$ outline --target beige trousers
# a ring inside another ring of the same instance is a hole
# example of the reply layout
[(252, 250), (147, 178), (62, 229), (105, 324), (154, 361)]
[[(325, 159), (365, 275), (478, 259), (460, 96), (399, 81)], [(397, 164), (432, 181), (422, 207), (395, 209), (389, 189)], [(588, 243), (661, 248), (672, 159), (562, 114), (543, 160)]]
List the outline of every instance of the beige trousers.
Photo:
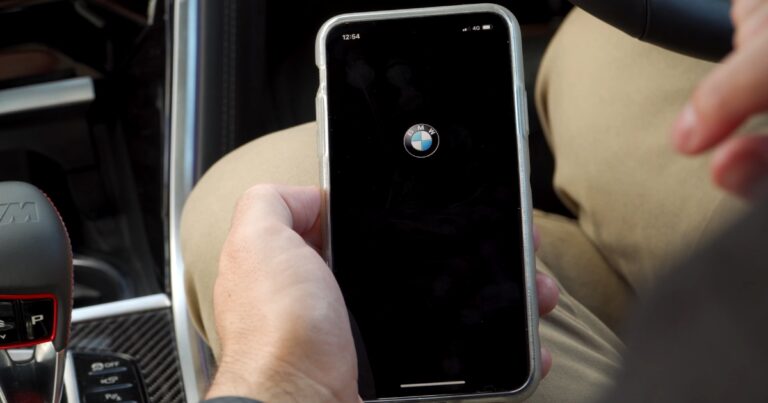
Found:
[[(737, 202), (710, 185), (707, 157), (692, 159), (676, 155), (669, 144), (669, 133), (673, 120), (699, 79), (711, 69), (712, 65), (640, 43), (577, 9), (566, 19), (544, 57), (536, 90), (537, 107), (556, 158), (555, 187), (578, 221), (536, 211), (535, 221), (542, 235), (542, 246), (538, 254), (538, 269), (558, 279), (562, 292), (559, 307), (541, 322), (541, 341), (553, 352), (554, 368), (530, 400), (545, 402), (594, 402), (607, 387), (620, 364), (623, 346), (618, 330), (633, 298), (651, 287), (661, 268), (694, 249), (739, 209)], [(257, 139), (226, 156), (205, 175), (189, 197), (182, 219), (182, 244), (187, 272), (187, 288), (191, 318), (217, 355), (219, 351), (212, 310), (212, 290), (217, 271), (218, 257), (228, 229), (232, 209), (241, 192), (258, 183), (317, 185), (319, 176), (314, 124), (308, 124)]]

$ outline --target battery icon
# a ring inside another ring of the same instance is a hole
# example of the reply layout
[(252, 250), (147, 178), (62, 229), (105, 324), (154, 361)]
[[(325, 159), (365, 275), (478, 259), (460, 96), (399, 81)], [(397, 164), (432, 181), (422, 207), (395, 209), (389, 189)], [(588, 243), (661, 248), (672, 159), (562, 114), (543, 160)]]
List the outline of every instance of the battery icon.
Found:
[(482, 28), (484, 30), (490, 30), (492, 29), (492, 25), (488, 24), (487, 25), (483, 25)]

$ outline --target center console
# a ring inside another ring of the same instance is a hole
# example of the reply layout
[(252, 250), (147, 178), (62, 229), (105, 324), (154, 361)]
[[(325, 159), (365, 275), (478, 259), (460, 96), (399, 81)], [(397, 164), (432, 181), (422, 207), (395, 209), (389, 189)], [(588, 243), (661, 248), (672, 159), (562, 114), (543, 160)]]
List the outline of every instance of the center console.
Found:
[[(193, 160), (187, 124), (194, 99), (194, 66), (187, 60), (195, 51), (197, 1), (149, 0), (0, 0), (0, 182), (21, 180), (42, 189), (59, 210), (72, 242), (73, 304), (66, 307), (71, 313), (71, 329), (66, 350), (57, 362), (63, 372), (63, 401), (87, 403), (110, 402), (198, 402), (210, 377), (209, 352), (188, 321), (183, 283), (183, 268), (178, 246), (178, 217), (193, 180), (186, 162)], [(0, 354), (9, 356), (7, 366), (15, 371), (0, 373), (0, 402), (20, 401), (10, 394), (17, 375), (32, 367), (36, 354), (29, 343), (43, 340), (56, 325), (50, 322), (53, 299), (0, 295)], [(0, 204), (0, 226), (12, 222)], [(0, 288), (11, 278), (2, 267)], [(36, 389), (21, 385), (22, 390)]]
[(170, 300), (163, 294), (76, 310), (73, 315), (72, 336), (70, 348), (74, 368), (72, 379), (66, 383), (68, 401), (87, 402), (123, 402), (127, 401), (180, 403), (189, 401), (186, 396), (174, 329)]

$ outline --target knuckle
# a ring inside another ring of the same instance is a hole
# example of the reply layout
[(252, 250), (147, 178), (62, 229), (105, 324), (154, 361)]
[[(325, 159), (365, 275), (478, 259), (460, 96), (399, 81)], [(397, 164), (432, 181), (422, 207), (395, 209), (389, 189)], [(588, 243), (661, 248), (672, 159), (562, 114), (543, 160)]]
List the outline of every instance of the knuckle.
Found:
[(260, 203), (267, 201), (275, 197), (279, 197), (279, 193), (274, 185), (264, 184), (260, 184), (251, 187), (242, 193), (235, 204), (235, 216), (243, 215), (242, 214)]
[(735, 25), (739, 23), (740, 18), (739, 1), (734, 1), (730, 11), (730, 17), (732, 21)]
[(734, 23), (738, 24), (744, 14), (744, 9), (746, 6), (746, 1), (742, 0), (733, 0), (732, 5), (730, 12), (731, 18)]
[(239, 200), (241, 202), (247, 202), (256, 200), (260, 200), (266, 197), (270, 197), (276, 195), (277, 191), (276, 186), (269, 184), (257, 184), (247, 189), (241, 196)]

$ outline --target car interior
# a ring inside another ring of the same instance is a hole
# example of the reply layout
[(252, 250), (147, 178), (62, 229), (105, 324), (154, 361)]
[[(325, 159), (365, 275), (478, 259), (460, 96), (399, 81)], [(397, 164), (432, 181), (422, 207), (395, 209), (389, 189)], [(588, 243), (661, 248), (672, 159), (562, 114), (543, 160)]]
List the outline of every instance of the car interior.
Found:
[[(314, 40), (320, 25), (334, 15), (350, 12), (460, 4), (468, 1), (392, 0), (387, 2), (342, 0), (312, 2), (239, 0), (0, 0), (0, 182), (26, 182), (42, 190), (59, 212), (71, 242), (74, 284), (71, 335), (61, 371), (65, 383), (64, 402), (199, 402), (215, 370), (215, 361), (187, 317), (178, 231), (179, 220), (185, 197), (209, 167), (229, 152), (260, 136), (314, 120), (318, 81), (314, 58)], [(728, 1), (656, 1), (646, 8), (644, 1), (621, 2), (586, 0), (573, 2), (635, 37), (697, 57), (716, 61), (729, 51), (732, 28), (728, 16)], [(547, 45), (573, 4), (563, 0), (497, 1), (515, 14), (522, 28), (525, 78), (530, 106), (538, 67)], [(537, 209), (569, 216), (570, 212), (559, 201), (552, 187), (554, 164), (534, 108), (529, 108), (533, 198)], [(0, 286), (0, 300), (7, 300), (10, 278), (23, 275), (4, 271)], [(7, 322), (28, 298), (14, 297), (9, 314), (0, 313)], [(0, 244), (13, 235), (0, 216)], [(32, 376), (25, 372), (0, 372), (0, 378)], [(1, 379), (0, 390), (9, 382)], [(0, 359), (0, 367), (11, 365)], [(19, 347), (16, 357), (25, 356)]]

